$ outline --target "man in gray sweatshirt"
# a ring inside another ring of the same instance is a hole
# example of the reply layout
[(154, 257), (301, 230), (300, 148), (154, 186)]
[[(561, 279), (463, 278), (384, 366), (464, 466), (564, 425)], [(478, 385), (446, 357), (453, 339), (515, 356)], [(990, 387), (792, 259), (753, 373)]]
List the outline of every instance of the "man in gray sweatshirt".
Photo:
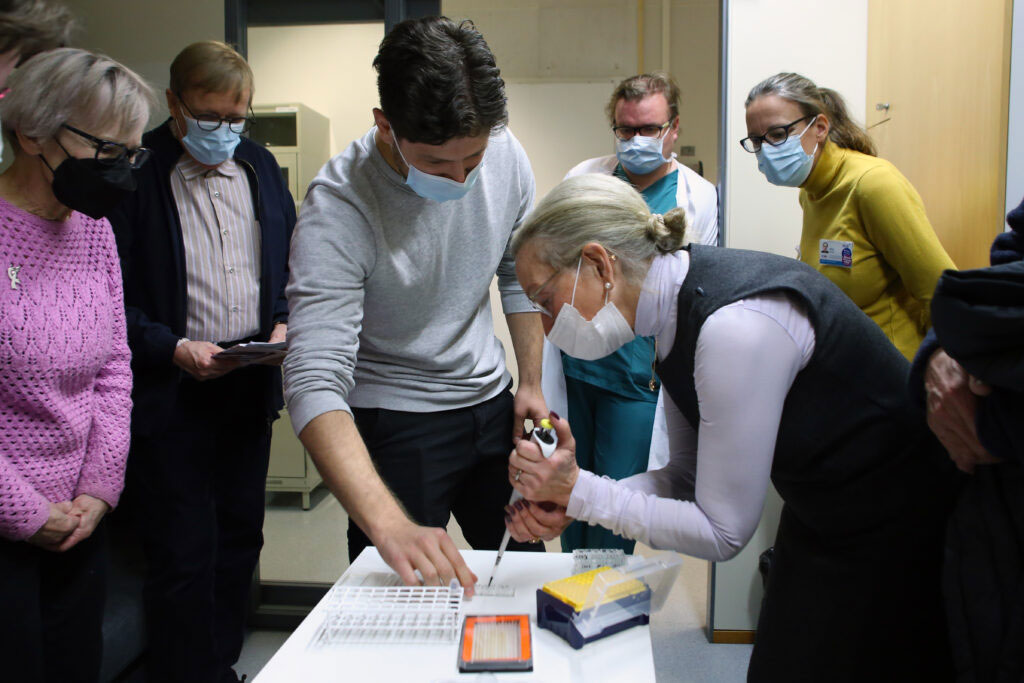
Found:
[[(443, 529), (453, 512), (473, 547), (496, 549), (504, 532), (504, 507), (511, 493), (506, 462), (525, 420), (548, 416), (540, 388), (541, 326), (538, 315), (517, 282), (508, 242), (534, 201), (534, 177), (522, 147), (508, 129), (504, 85), (489, 48), (471, 23), (434, 18), (403, 21), (384, 38), (375, 61), (381, 106), (372, 110), (376, 126), (325, 165), (309, 189), (291, 245), (289, 353), (284, 365), (286, 398), (293, 425), (327, 483), (350, 515), (349, 548), (351, 559), (371, 543), (409, 585), (418, 569), (427, 584), (457, 579), (470, 590), (476, 579)], [(520, 386), (513, 399), (502, 347), (494, 334), (488, 289), (496, 273), (518, 365)]]

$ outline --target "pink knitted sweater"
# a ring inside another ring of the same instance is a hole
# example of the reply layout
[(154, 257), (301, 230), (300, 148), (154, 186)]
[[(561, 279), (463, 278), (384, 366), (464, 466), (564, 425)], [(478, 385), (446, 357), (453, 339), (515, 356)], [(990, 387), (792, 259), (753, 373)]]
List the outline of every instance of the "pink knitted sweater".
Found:
[(49, 503), (71, 500), (86, 493), (115, 506), (121, 493), (129, 442), (131, 376), (119, 261), (111, 228), (106, 219), (96, 220), (75, 212), (65, 221), (48, 221), (0, 200), (0, 538), (25, 540), (43, 526), (49, 515)]

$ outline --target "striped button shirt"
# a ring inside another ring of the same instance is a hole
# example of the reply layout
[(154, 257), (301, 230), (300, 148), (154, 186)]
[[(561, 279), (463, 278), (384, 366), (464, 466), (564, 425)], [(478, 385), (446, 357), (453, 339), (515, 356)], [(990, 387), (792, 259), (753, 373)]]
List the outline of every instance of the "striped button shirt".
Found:
[(212, 169), (203, 166), (185, 153), (171, 173), (171, 188), (180, 217), (185, 251), (187, 282), (187, 308), (186, 337), (195, 340), (218, 342), (235, 340), (255, 335), (259, 329), (259, 304), (261, 265), (261, 237), (255, 217), (248, 176), (232, 158)]

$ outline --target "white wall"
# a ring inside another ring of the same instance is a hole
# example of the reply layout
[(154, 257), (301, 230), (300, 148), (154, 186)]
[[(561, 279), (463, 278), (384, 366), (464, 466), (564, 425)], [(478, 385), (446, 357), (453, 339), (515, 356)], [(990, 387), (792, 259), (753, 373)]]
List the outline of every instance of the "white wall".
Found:
[(728, 246), (768, 251), (795, 257), (801, 228), (801, 211), (797, 202), (797, 189), (772, 187), (757, 169), (754, 156), (742, 150), (737, 142), (746, 135), (743, 103), (751, 87), (764, 78), (781, 71), (795, 71), (810, 78), (820, 85), (833, 88), (842, 94), (855, 117), (865, 111), (867, 53), (867, 0), (833, 0), (826, 2), (811, 0), (729, 0), (727, 129), (727, 203), (725, 209)]
[[(780, 71), (797, 71), (825, 86), (837, 89), (846, 99), (851, 112), (865, 112), (867, 51), (867, 0), (835, 0), (825, 3), (812, 0), (728, 0), (727, 55), (727, 104), (726, 127), (727, 153), (725, 218), (727, 246), (768, 251), (795, 257), (801, 226), (801, 211), (797, 202), (797, 190), (771, 186), (756, 167), (754, 156), (742, 150), (737, 141), (746, 136), (743, 103), (750, 88), (762, 79)], [(757, 567), (758, 554), (773, 544), (781, 502), (772, 488), (757, 533), (742, 553), (731, 561), (716, 564), (711, 616), (715, 630), (754, 630), (762, 592)]]
[[(248, 29), (248, 59), (256, 77), (255, 104), (302, 103), (329, 118), (331, 133), (331, 156), (338, 154), (354, 139), (362, 136), (373, 124), (371, 109), (378, 106), (376, 78), (372, 63), (384, 34), (383, 22), (301, 26), (253, 27)], [(300, 188), (300, 196), (306, 189)]]
[(1007, 146), (1006, 207), (1007, 212), (1016, 207), (1024, 196), (1024, 0), (1014, 0), (1010, 66), (1010, 91)]
[(156, 91), (158, 105), (151, 118), (151, 124), (162, 122), (167, 115), (164, 92), (168, 84), (170, 64), (176, 55), (191, 42), (210, 39), (224, 40), (225, 32), (223, 3), (212, 0), (176, 0), (170, 3), (147, 0), (63, 0), (83, 26), (83, 30), (74, 35), (72, 42), (74, 46), (102, 52), (134, 69), (150, 83)]
[(637, 0), (521, 0), (512, 4), (503, 0), (444, 0), (441, 10), (450, 17), (472, 19), (492, 49), (507, 85), (511, 129), (520, 138), (535, 170), (540, 198), (553, 187), (573, 165), (586, 158), (613, 153), (614, 146), (604, 108), (616, 83), (641, 71), (638, 44), (643, 46), (643, 71), (666, 70), (674, 75), (681, 88), (681, 134), (676, 147), (695, 146), (696, 157), (679, 157), (682, 163), (704, 162), (705, 177), (714, 180), (717, 168), (718, 112), (718, 0), (670, 0), (669, 39), (670, 64), (662, 64), (662, 0), (649, 0), (643, 4), (643, 29), (641, 35)]

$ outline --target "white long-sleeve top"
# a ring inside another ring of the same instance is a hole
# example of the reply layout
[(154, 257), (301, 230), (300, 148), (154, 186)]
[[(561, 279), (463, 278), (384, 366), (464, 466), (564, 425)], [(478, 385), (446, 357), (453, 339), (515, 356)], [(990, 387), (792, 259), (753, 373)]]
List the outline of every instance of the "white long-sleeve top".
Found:
[[(665, 416), (668, 430), (670, 457), (667, 466), (617, 481), (581, 469), (567, 508), (568, 516), (602, 526), (656, 548), (669, 549), (714, 561), (732, 558), (744, 547), (757, 527), (767, 489), (784, 400), (798, 372), (808, 364), (815, 346), (814, 330), (803, 308), (783, 293), (773, 293), (740, 300), (723, 307), (707, 318), (699, 333), (695, 355), (694, 378), (700, 411), (699, 434), (665, 393)], [(675, 340), (679, 289), (689, 269), (689, 252), (683, 251), (655, 258), (645, 280), (637, 306), (635, 330), (638, 335), (656, 337), (659, 360), (667, 358)]]

